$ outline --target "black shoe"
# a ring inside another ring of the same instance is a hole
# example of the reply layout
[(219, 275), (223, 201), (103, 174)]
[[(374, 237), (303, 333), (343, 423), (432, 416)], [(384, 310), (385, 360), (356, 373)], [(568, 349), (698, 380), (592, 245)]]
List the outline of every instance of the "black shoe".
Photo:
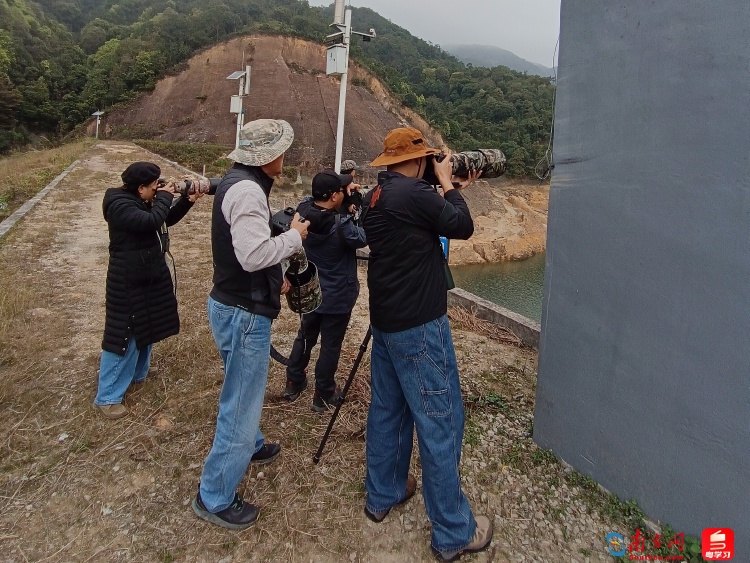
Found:
[(279, 456), (281, 449), (280, 443), (266, 443), (251, 457), (251, 462), (260, 465), (266, 464), (272, 462)]
[(340, 390), (337, 386), (334, 392), (329, 398), (324, 398), (319, 394), (317, 390), (315, 391), (311, 407), (314, 412), (322, 413), (329, 409), (334, 409), (344, 401)]
[(283, 394), (283, 398), (290, 402), (292, 402), (296, 400), (309, 385), (306, 377), (302, 383), (297, 383), (291, 380), (287, 379), (286, 387)]
[(221, 527), (237, 530), (245, 529), (253, 525), (257, 519), (259, 514), (259, 510), (257, 506), (246, 502), (236, 492), (232, 504), (224, 510), (214, 513), (209, 512), (204, 505), (200, 496), (199, 491), (192, 503), (192, 508), (197, 516)]

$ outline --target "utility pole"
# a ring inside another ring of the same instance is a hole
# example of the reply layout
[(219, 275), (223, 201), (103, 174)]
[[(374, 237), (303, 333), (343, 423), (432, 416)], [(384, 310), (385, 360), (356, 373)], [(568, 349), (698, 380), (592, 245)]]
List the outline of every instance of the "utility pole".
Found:
[(338, 32), (326, 36), (327, 50), (327, 60), (326, 71), (327, 75), (340, 75), (340, 88), (336, 140), (335, 171), (339, 174), (342, 156), (346, 93), (348, 74), (349, 51), (352, 34), (361, 35), (364, 41), (369, 41), (376, 36), (375, 30), (371, 28), (368, 33), (353, 32), (351, 28), (351, 6), (345, 6), (345, 0), (335, 0), (334, 9), (334, 22), (330, 25), (337, 28)]

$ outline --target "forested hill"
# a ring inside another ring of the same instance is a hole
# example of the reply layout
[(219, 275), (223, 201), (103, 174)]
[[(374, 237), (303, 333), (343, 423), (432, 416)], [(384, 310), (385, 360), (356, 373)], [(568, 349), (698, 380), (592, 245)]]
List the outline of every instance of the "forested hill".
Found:
[[(21, 0), (0, 0), (0, 151), (25, 143), (33, 133), (60, 138), (96, 110), (131, 101), (141, 92), (153, 89), (158, 79), (169, 73), (177, 73), (193, 53), (236, 36), (252, 33), (286, 34), (318, 41), (331, 32), (332, 8), (311, 7), (302, 0)], [(501, 147), (508, 155), (512, 174), (528, 175), (547, 147), (552, 116), (553, 87), (549, 79), (517, 73), (505, 67), (471, 68), (437, 47), (419, 39), (367, 8), (354, 8), (352, 18), (355, 30), (377, 29), (378, 37), (370, 42), (353, 41), (351, 56), (378, 76), (401, 102), (424, 116), (456, 150), (480, 147)]]

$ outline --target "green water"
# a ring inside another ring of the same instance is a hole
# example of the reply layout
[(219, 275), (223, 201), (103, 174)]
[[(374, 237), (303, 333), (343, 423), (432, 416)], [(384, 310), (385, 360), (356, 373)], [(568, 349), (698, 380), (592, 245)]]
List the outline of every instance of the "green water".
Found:
[(494, 264), (450, 266), (456, 286), (538, 322), (541, 317), (545, 255), (541, 253), (523, 261), (506, 261)]

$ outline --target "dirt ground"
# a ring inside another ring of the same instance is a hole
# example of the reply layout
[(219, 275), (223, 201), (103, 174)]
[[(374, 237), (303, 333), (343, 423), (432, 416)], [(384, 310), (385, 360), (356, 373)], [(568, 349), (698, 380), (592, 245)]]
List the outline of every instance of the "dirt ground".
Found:
[[(130, 162), (154, 157), (130, 143), (101, 142), (80, 156), (81, 163), (0, 242), (0, 449), (0, 561), (320, 561), (417, 562), (433, 560), (429, 548), (430, 530), (419, 485), (416, 497), (377, 525), (364, 518), (364, 432), (369, 394), (369, 353), (364, 359), (319, 465), (311, 462), (329, 418), (310, 412), (310, 391), (290, 405), (279, 398), (286, 380), (281, 365), (271, 362), (262, 426), (268, 440), (282, 442), (282, 456), (270, 466), (251, 467), (240, 488), (245, 498), (262, 507), (258, 524), (240, 533), (221, 529), (196, 518), (190, 507), (204, 459), (213, 437), (222, 372), (204, 311), (211, 284), (210, 222), (211, 197), (204, 197), (170, 233), (177, 266), (181, 334), (156, 345), (151, 372), (144, 386), (125, 396), (132, 415), (117, 421), (105, 420), (92, 409), (104, 316), (104, 291), (108, 238), (100, 204), (105, 188), (118, 184), (119, 174)], [(601, 515), (600, 507), (587, 501), (581, 488), (569, 483), (566, 470), (531, 441), (537, 357), (534, 351), (519, 347), (496, 329), (455, 311), (451, 315), (468, 418), (461, 475), (474, 512), (488, 514), (497, 527), (490, 551), (462, 558), (469, 561), (608, 562), (603, 538), (608, 531), (625, 531)], [(345, 342), (337, 380), (343, 384), (357, 354), (368, 324), (365, 283)], [(288, 354), (299, 320), (286, 306), (273, 326), (273, 345)], [(289, 191), (274, 193), (271, 204), (277, 207), (299, 195)], [(412, 470), (419, 479), (421, 475), (416, 447)], [(165, 175), (179, 173), (163, 165)]]

